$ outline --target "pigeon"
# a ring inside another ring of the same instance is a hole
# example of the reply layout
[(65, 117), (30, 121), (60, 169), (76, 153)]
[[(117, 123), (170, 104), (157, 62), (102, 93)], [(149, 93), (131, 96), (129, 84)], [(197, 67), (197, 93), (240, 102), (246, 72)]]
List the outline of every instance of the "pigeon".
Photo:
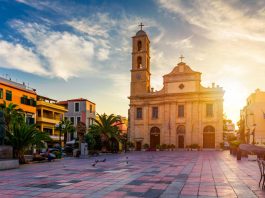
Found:
[(95, 163), (98, 163), (99, 161), (100, 160), (95, 160)]
[(95, 167), (96, 163), (93, 163), (92, 166)]
[(106, 158), (105, 158), (101, 161), (104, 162), (106, 161)]

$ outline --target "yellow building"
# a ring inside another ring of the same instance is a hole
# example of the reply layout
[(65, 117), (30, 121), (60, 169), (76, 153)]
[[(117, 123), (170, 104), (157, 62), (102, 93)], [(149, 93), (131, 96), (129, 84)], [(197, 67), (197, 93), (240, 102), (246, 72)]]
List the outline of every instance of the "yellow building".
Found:
[(248, 97), (246, 106), (241, 110), (241, 120), (243, 120), (244, 124), (244, 128), (246, 137), (246, 141), (247, 143), (251, 143), (255, 142), (257, 144), (261, 144), (265, 143), (265, 92), (258, 89)]
[(29, 124), (35, 123), (36, 111), (36, 101), (37, 97), (36, 90), (34, 89), (27, 88), (27, 87), (24, 83), (22, 84), (15, 82), (11, 80), (0, 77), (0, 103), (6, 102), (7, 104), (12, 103), (18, 105), (20, 109), (21, 109), (25, 112), (26, 118), (27, 123), (31, 123)]
[(151, 87), (150, 81), (151, 76), (150, 53), (150, 42), (146, 32), (140, 29), (132, 39), (132, 57), (131, 80), (131, 93), (129, 97), (130, 102), (129, 117), (129, 140), (135, 144), (137, 150), (140, 150), (144, 144), (149, 144), (151, 148), (155, 149), (158, 145), (167, 144), (172, 144), (181, 149), (192, 144), (196, 144), (204, 148), (218, 148), (223, 140), (223, 99), (224, 91), (220, 86), (216, 86), (213, 82), (212, 87), (206, 88), (201, 85), (201, 73), (193, 70), (182, 59), (173, 69), (170, 73), (163, 76), (163, 88), (158, 91), (154, 91)]
[[(55, 103), (58, 101), (45, 97), (41, 96), (37, 96), (37, 124), (38, 126), (41, 131), (49, 133), (54, 142), (58, 142), (59, 144), (59, 130), (57, 130), (55, 126), (64, 118), (64, 112), (65, 114), (68, 110), (64, 107)], [(62, 134), (61, 138), (62, 142), (64, 139), (63, 135)]]

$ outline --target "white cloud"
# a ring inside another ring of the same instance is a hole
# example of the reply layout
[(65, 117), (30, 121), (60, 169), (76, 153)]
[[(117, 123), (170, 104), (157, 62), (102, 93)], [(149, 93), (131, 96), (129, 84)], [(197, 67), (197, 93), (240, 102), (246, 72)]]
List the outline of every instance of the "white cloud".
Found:
[(4, 68), (21, 70), (28, 73), (33, 73), (41, 75), (47, 75), (50, 73), (43, 68), (39, 59), (34, 53), (31, 49), (24, 48), (22, 45), (18, 44), (13, 44), (3, 40), (0, 40), (0, 66)]
[(188, 37), (180, 40), (169, 42), (166, 43), (169, 45), (170, 45), (175, 48), (179, 49), (180, 51), (185, 48), (193, 48), (191, 40), (192, 38), (192, 36), (190, 36)]
[(184, 1), (167, 0), (160, 0), (159, 2), (161, 6), (167, 10), (180, 16), (189, 23), (203, 29), (207, 31), (207, 37), (214, 39), (232, 39), (237, 40), (239, 39), (255, 41), (265, 42), (264, 34), (265, 24), (264, 19), (265, 21), (264, 13), (262, 16), (262, 11), (254, 13), (255, 15), (250, 16), (246, 13), (250, 10), (237, 9), (232, 6), (228, 2), (219, 0), (215, 1), (207, 0), (201, 0), (188, 2), (192, 4), (186, 5)]
[[(78, 76), (80, 73), (95, 70), (91, 64), (93, 60), (94, 52), (94, 44), (82, 37), (66, 32), (58, 32), (50, 30), (48, 27), (34, 23), (24, 23), (20, 21), (12, 21), (11, 26), (15, 28), (24, 35), (25, 38), (32, 43), (35, 47), (36, 55), (42, 58), (42, 67), (47, 69), (51, 77), (57, 77), (62, 78), (66, 80), (72, 77)], [(48, 65), (43, 65), (46, 63)]]

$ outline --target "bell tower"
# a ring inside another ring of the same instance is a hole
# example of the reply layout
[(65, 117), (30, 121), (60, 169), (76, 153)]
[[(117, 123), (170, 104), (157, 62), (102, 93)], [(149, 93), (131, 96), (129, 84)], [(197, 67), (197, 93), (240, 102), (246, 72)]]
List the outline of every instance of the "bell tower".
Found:
[(146, 33), (142, 29), (143, 25), (142, 23), (139, 25), (141, 29), (137, 32), (135, 36), (132, 37), (132, 59), (131, 80), (131, 96), (141, 95), (142, 94), (150, 92), (150, 52), (149, 48), (150, 46), (150, 42), (148, 37)]

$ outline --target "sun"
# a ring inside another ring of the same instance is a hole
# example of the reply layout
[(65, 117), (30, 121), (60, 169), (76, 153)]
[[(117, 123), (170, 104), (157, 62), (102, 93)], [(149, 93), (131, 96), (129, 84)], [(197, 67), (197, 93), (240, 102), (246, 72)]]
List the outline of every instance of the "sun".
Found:
[(225, 91), (224, 98), (224, 112), (230, 120), (231, 119), (235, 124), (240, 118), (240, 109), (241, 109), (245, 106), (246, 102), (246, 99), (248, 95), (248, 91), (247, 90), (240, 82), (240, 81), (226, 79), (222, 84), (222, 85)]

